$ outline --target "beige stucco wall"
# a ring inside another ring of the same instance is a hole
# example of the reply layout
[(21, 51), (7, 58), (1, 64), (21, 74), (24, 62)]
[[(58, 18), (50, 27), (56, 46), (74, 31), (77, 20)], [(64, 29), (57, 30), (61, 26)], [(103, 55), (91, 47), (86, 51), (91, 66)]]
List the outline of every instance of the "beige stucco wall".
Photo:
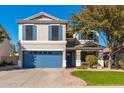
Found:
[(11, 49), (9, 39), (8, 41), (7, 39), (3, 41), (0, 45), (0, 57), (3, 56), (9, 56), (11, 52)]
[[(37, 40), (35, 41), (26, 41), (22, 40), (22, 35), (23, 31), (22, 30), (23, 24), (19, 24), (19, 40), (21, 45), (21, 49), (24, 50), (66, 50), (66, 42), (67, 44), (66, 39), (66, 25), (64, 24), (35, 24), (37, 27)], [(61, 41), (49, 41), (48, 38), (48, 26), (50, 25), (62, 25), (63, 27), (63, 40)], [(25, 24), (28, 25), (30, 24)], [(34, 25), (33, 23), (32, 25)]]
[(59, 42), (51, 42), (53, 41), (45, 42), (39, 42), (35, 41), (33, 42), (22, 42), (21, 45), (22, 43), (22, 48), (25, 50), (56, 50), (54, 49), (59, 50), (65, 50), (66, 48), (66, 40), (65, 42), (59, 41), (61, 42), (57, 41)]

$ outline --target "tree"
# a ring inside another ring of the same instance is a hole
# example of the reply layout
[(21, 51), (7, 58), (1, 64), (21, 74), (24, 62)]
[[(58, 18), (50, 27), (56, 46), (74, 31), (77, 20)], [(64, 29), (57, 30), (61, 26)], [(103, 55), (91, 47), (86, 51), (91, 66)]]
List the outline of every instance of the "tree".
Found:
[(0, 30), (0, 41), (1, 43), (4, 39), (3, 32), (4, 31)]
[(10, 39), (8, 35), (5, 31), (3, 27), (0, 25), (0, 44), (4, 39), (8, 38), (6, 39)]
[(11, 44), (11, 55), (15, 56), (17, 52), (16, 47), (15, 45)]
[[(83, 33), (85, 33), (86, 37), (92, 30), (99, 31), (97, 32), (103, 31), (104, 35), (106, 36), (106, 40), (104, 40), (106, 45), (109, 49), (109, 68), (111, 68), (113, 54), (115, 49), (121, 46), (122, 47), (123, 47), (122, 44), (124, 41), (124, 6), (86, 6), (85, 8), (80, 10), (78, 14), (74, 14), (70, 19), (71, 25), (70, 24), (70, 29), (74, 32), (79, 32), (79, 31)], [(104, 37), (103, 39), (105, 39)]]

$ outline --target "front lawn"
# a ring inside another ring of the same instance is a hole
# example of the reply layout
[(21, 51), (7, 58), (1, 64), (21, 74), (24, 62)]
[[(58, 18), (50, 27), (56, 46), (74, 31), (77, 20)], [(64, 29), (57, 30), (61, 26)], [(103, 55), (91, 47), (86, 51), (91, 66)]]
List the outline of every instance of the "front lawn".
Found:
[(116, 85), (120, 86), (119, 85), (121, 86), (124, 85), (124, 72), (120, 72), (108, 71), (73, 71), (71, 74), (74, 76), (78, 77), (86, 81), (87, 85), (92, 85), (90, 86), (94, 85), (98, 86), (99, 85), (104, 86), (107, 85), (105, 86)]

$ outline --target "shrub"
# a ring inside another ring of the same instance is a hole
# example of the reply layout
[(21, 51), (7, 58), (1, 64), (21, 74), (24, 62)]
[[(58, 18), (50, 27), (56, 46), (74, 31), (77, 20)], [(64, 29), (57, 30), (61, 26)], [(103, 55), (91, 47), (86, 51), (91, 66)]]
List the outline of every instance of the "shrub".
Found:
[(105, 60), (104, 63), (105, 67), (108, 67), (109, 61), (110, 60)]
[(124, 70), (124, 58), (122, 59), (120, 59), (119, 62), (120, 67)]
[(2, 67), (11, 65), (9, 66), (14, 65), (15, 65), (12, 60), (9, 62), (8, 62), (4, 60), (0, 63), (1, 68)]
[(6, 66), (6, 61), (4, 60), (0, 63), (0, 67)]
[(14, 65), (12, 59), (10, 62), (6, 62), (6, 65)]
[(82, 65), (80, 66), (76, 67), (79, 69), (87, 69), (87, 65)]
[(93, 67), (93, 66), (98, 64), (98, 60), (97, 60), (96, 56), (92, 55), (87, 55), (86, 58), (86, 63), (87, 63), (89, 67)]

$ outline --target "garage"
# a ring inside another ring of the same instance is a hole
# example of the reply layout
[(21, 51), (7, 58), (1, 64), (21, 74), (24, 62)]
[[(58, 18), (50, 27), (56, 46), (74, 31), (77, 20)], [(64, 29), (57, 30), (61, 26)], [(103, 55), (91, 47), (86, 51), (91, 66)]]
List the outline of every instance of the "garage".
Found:
[(24, 51), (23, 54), (23, 68), (61, 68), (62, 66), (62, 51)]

